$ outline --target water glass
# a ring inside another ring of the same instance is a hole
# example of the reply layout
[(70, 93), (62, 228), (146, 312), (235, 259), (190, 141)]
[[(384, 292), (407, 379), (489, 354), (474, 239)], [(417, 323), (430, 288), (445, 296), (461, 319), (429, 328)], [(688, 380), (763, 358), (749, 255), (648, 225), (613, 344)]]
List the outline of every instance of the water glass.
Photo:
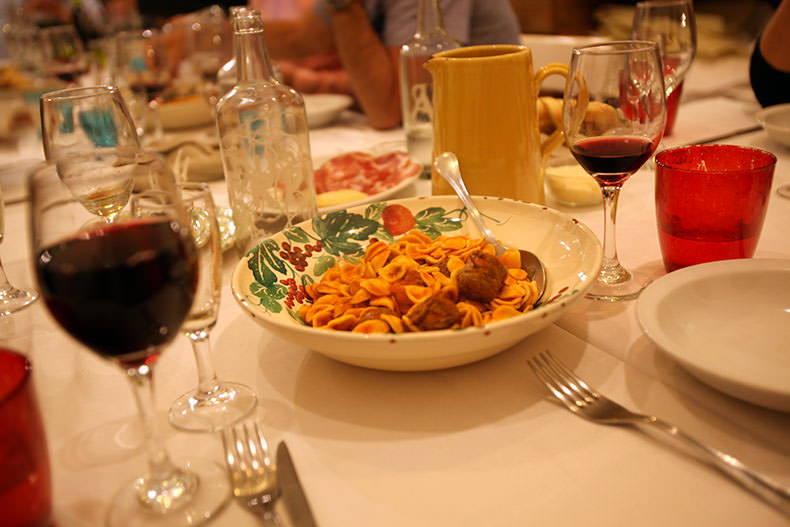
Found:
[(757, 245), (766, 212), (776, 160), (774, 154), (754, 148), (729, 145), (693, 145), (665, 150), (656, 155), (655, 193), (658, 234), (665, 267), (668, 272), (691, 265), (718, 260), (752, 257)]

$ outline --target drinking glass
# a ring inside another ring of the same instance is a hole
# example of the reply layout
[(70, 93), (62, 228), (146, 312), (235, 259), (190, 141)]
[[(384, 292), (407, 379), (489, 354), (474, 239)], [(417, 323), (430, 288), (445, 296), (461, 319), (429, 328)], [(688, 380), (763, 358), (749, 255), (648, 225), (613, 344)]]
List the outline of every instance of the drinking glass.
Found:
[[(212, 364), (209, 333), (216, 323), (220, 303), (221, 269), (220, 236), (213, 199), (207, 185), (202, 183), (183, 183), (178, 186), (190, 224), (190, 229), (197, 256), (198, 278), (195, 300), (181, 329), (191, 342), (197, 366), (198, 378), (198, 388), (179, 397), (169, 409), (169, 422), (176, 428), (192, 431), (216, 431), (242, 418), (251, 412), (256, 404), (257, 398), (250, 388), (241, 384), (219, 381)], [(132, 196), (131, 205), (132, 215), (152, 215), (165, 213), (167, 209), (163, 204), (161, 192), (151, 191)]]
[(41, 29), (40, 37), (44, 53), (44, 69), (46, 73), (53, 75), (71, 85), (75, 84), (79, 77), (88, 71), (88, 61), (79, 35), (73, 25), (59, 25)]
[(684, 78), (693, 61), (696, 51), (696, 25), (694, 12), (691, 0), (648, 0), (637, 3), (633, 18), (631, 35), (632, 39), (654, 41), (658, 43), (662, 62), (667, 101), (667, 124), (665, 128), (665, 136), (670, 134), (676, 116)]
[(80, 87), (45, 93), (40, 98), (41, 103), (42, 139), (46, 160), (57, 163), (59, 175), (85, 207), (108, 222), (112, 222), (127, 203), (134, 184), (132, 176), (134, 158), (140, 146), (133, 120), (118, 89), (110, 86)]
[(3, 527), (24, 527), (49, 525), (52, 502), (51, 473), (45, 432), (31, 376), (31, 364), (23, 355), (0, 347), (0, 435), (0, 493), (0, 506)]
[(170, 63), (165, 41), (160, 31), (155, 29), (146, 29), (142, 31), (130, 31), (120, 33), (117, 38), (118, 48), (119, 74), (134, 93), (145, 98), (153, 118), (154, 129), (152, 139), (160, 141), (163, 136), (163, 131), (160, 111), (160, 99), (162, 94), (167, 87), (171, 79)]
[(173, 463), (163, 445), (158, 428), (152, 386), (152, 372), (159, 356), (178, 333), (191, 308), (198, 279), (197, 256), (189, 234), (188, 222), (170, 173), (163, 168), (157, 175), (163, 181), (157, 187), (167, 199), (167, 214), (154, 216), (121, 214), (113, 224), (89, 222), (90, 214), (74, 197), (58, 176), (55, 165), (49, 163), (32, 174), (29, 185), (31, 201), (30, 213), (31, 245), (36, 276), (45, 305), (54, 319), (64, 330), (94, 353), (117, 364), (130, 382), (143, 423), (148, 456), (148, 467), (145, 473), (124, 485), (114, 497), (106, 520), (109, 526), (170, 526), (195, 525), (210, 519), (230, 497), (226, 472), (217, 463), (192, 459), (182, 469)]
[(773, 154), (754, 148), (720, 144), (716, 145), (694, 145), (664, 150), (656, 155), (655, 196), (659, 240), (665, 268), (669, 272), (691, 265), (724, 259), (751, 258), (754, 254), (763, 225), (777, 159)]
[(661, 64), (657, 43), (648, 41), (619, 41), (592, 45), (573, 49), (569, 77), (564, 94), (563, 127), (572, 154), (586, 171), (594, 177), (602, 189), (604, 208), (604, 261), (596, 283), (587, 296), (598, 300), (617, 301), (635, 298), (648, 282), (646, 278), (627, 271), (618, 261), (615, 238), (616, 208), (621, 185), (651, 157), (661, 139), (666, 120), (666, 104)]
[[(34, 291), (18, 289), (11, 284), (7, 277), (1, 261), (0, 262), (0, 316), (7, 315), (16, 311), (30, 304), (38, 298), (38, 293)], [(2, 242), (4, 231), (4, 203), (2, 195), (2, 190), (0, 187), (0, 242)]]

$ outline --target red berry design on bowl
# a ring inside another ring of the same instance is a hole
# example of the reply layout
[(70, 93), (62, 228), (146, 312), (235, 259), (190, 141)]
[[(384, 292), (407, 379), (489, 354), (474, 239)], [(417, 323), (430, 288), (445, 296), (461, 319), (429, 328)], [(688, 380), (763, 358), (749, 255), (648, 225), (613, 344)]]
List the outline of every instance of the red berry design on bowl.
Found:
[(382, 214), (382, 222), (387, 231), (391, 234), (395, 236), (405, 233), (412, 229), (416, 224), (415, 218), (410, 210), (403, 205), (393, 204), (386, 207)]

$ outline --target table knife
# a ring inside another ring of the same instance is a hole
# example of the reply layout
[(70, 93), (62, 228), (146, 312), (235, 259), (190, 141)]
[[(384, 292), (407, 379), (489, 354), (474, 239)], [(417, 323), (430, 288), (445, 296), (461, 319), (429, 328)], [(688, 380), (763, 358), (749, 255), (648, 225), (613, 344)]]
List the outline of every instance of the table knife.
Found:
[(278, 446), (276, 454), (277, 460), (277, 472), (280, 485), (281, 497), (293, 527), (317, 527), (315, 520), (300, 481), (285, 441), (281, 441)]

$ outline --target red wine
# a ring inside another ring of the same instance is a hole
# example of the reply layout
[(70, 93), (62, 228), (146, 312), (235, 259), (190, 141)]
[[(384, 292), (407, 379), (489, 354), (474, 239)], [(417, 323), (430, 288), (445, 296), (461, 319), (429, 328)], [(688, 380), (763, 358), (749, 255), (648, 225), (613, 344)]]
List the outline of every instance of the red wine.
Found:
[(149, 102), (157, 98), (167, 87), (167, 82), (149, 82), (143, 81), (141, 82), (134, 82), (130, 83), (130, 88), (135, 92), (143, 94)]
[(60, 66), (52, 70), (51, 73), (61, 80), (69, 84), (75, 83), (79, 77), (87, 73), (87, 68), (83, 66), (77, 65), (69, 66), (71, 65), (63, 65), (65, 66)]
[(170, 221), (142, 221), (103, 226), (42, 250), (36, 260), (36, 272), (43, 299), (53, 316), (65, 330), (96, 353), (129, 365), (137, 363), (157, 354), (160, 347), (175, 338), (192, 305), (197, 279), (197, 265), (193, 247)]
[(593, 175), (601, 185), (618, 185), (623, 183), (628, 177), (639, 169), (652, 154), (655, 145), (645, 138), (634, 137), (612, 136), (614, 137), (600, 137), (585, 139), (574, 144), (571, 148), (571, 152), (586, 171)]

